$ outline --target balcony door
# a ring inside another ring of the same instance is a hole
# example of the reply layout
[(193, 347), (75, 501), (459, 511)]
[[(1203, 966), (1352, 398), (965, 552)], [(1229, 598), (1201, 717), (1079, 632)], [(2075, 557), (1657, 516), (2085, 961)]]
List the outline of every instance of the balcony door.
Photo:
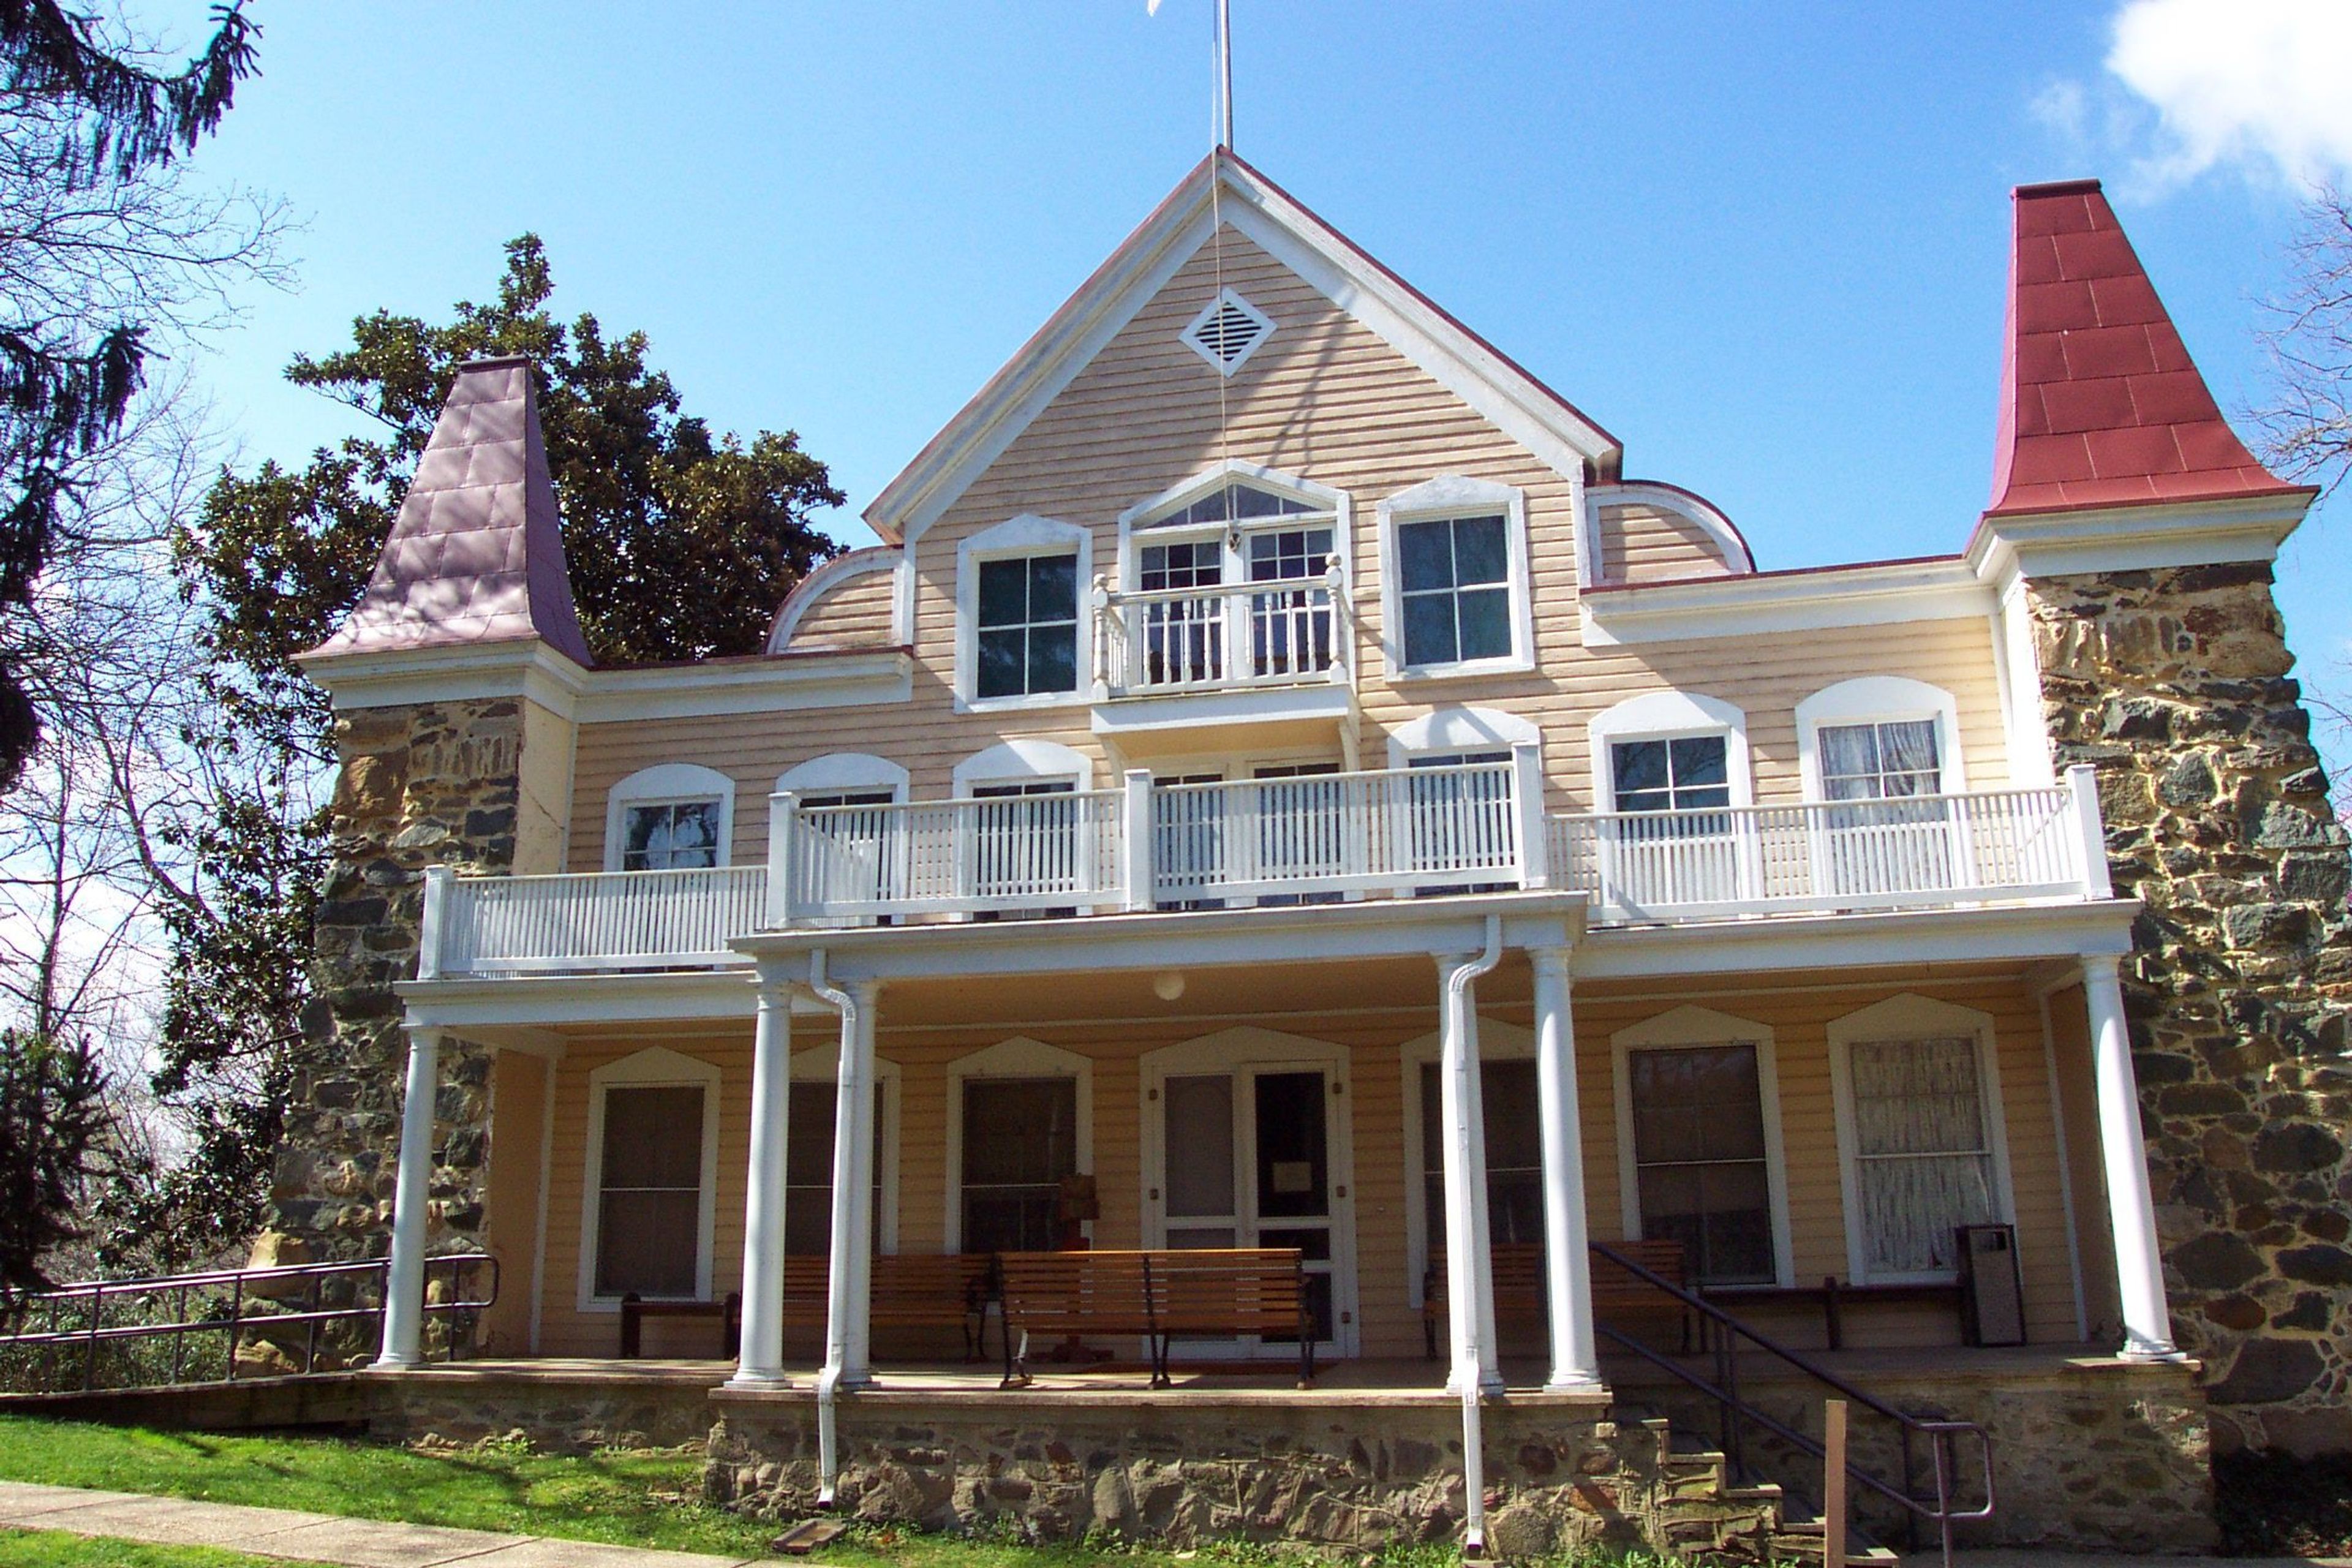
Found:
[[(1356, 1347), (1354, 1258), (1344, 1064), (1335, 1047), (1245, 1028), (1145, 1058), (1147, 1148), (1144, 1225), (1150, 1245), (1176, 1248), (1296, 1247), (1302, 1253), (1309, 1317), (1319, 1354), (1351, 1355)], [(1180, 1343), (1175, 1352), (1200, 1359), (1295, 1355), (1295, 1339), (1268, 1336)]]

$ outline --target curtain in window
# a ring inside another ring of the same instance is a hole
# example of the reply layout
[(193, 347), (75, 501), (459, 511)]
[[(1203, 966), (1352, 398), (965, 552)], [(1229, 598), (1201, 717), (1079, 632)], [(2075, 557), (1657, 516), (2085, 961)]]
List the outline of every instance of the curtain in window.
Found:
[(1858, 1194), (1868, 1268), (1874, 1276), (1947, 1272), (1956, 1268), (1954, 1226), (1998, 1219), (1975, 1038), (1961, 1037), (1853, 1043), (1849, 1060), (1853, 1111)]

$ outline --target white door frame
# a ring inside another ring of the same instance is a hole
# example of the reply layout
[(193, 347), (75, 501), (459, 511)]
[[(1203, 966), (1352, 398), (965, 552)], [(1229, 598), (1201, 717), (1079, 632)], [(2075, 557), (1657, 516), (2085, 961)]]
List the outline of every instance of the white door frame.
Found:
[[(1163, 1088), (1169, 1078), (1230, 1073), (1236, 1079), (1234, 1142), (1237, 1246), (1250, 1245), (1256, 1226), (1255, 1129), (1241, 1089), (1243, 1079), (1269, 1071), (1312, 1070), (1325, 1073), (1333, 1091), (1325, 1097), (1329, 1171), (1333, 1337), (1318, 1345), (1318, 1353), (1342, 1359), (1359, 1354), (1360, 1331), (1356, 1256), (1350, 1063), (1347, 1047), (1244, 1025), (1150, 1052), (1140, 1058), (1141, 1233), (1146, 1247), (1164, 1247), (1168, 1225), (1165, 1211), (1166, 1165)], [(1171, 1348), (1176, 1359), (1286, 1358), (1296, 1354), (1293, 1344), (1265, 1344), (1254, 1338), (1220, 1342), (1189, 1342)]]

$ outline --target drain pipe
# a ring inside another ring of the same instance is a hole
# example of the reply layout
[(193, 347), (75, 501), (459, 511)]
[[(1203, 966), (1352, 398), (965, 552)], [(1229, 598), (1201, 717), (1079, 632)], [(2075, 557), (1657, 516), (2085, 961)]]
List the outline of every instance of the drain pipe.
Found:
[[(1465, 1486), (1465, 1560), (1485, 1556), (1485, 1519), (1481, 1406), (1484, 1348), (1480, 1339), (1480, 1316), (1475, 1296), (1466, 1310), (1468, 1364), (1462, 1381), (1464, 1469)], [(1485, 951), (1475, 962), (1454, 969), (1448, 975), (1445, 1003), (1449, 1017), (1465, 1036), (1473, 1026), (1467, 990), (1475, 980), (1496, 969), (1501, 955), (1501, 922), (1498, 915), (1486, 918)], [(1478, 1106), (1468, 1091), (1470, 1076), (1476, 1071), (1475, 1042), (1466, 1038), (1457, 1064), (1456, 1104), (1465, 1109), (1453, 1133), (1460, 1145), (1458, 1169), (1468, 1171), (1472, 1115)]]
[[(826, 1358), (815, 1384), (820, 1451), (820, 1488), (816, 1505), (822, 1509), (832, 1509), (835, 1500), (835, 1488), (840, 1468), (835, 1417), (835, 1402), (847, 1361), (847, 1342), (837, 1314), (828, 1310)], [(836, 1010), (843, 1016), (845, 1046), (859, 1004), (851, 994), (828, 984), (826, 951), (821, 948), (811, 951), (809, 986), (817, 998)]]

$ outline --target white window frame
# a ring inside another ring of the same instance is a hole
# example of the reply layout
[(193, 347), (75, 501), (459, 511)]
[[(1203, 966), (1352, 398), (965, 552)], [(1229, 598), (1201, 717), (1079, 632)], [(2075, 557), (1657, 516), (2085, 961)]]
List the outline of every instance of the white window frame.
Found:
[(1755, 805), (1745, 711), (1725, 700), (1700, 694), (1667, 689), (1628, 699), (1595, 716), (1588, 724), (1594, 808), (1601, 813), (1617, 811), (1612, 746), (1622, 742), (1670, 740), (1718, 735), (1724, 736), (1730, 807), (1742, 808)]
[(908, 799), (909, 773), (906, 767), (876, 755), (854, 752), (831, 752), (804, 761), (779, 775), (773, 786), (778, 793), (817, 794), (889, 792), (893, 804), (902, 804)]
[[(887, 1255), (898, 1251), (900, 1130), (902, 1070), (899, 1064), (877, 1054), (873, 1058), (877, 1116), (880, 1125), (877, 1149), (879, 1197), (875, 1222), (877, 1251)], [(838, 1039), (793, 1054), (789, 1078), (793, 1083), (825, 1082), (838, 1086)], [(791, 1137), (799, 1137), (801, 1129), (789, 1129)]]
[[(1093, 664), (1093, 617), (1089, 604), (1093, 578), (1091, 530), (1032, 513), (1023, 513), (967, 536), (957, 546), (954, 707), (958, 712), (988, 712), (1085, 705), (1090, 701)], [(978, 644), (977, 605), (981, 565), (985, 562), (1075, 553), (1074, 686), (1069, 691), (981, 698), (977, 693)]]
[[(1252, 1026), (1242, 1026), (1147, 1052), (1139, 1058), (1140, 1201), (1141, 1234), (1148, 1247), (1165, 1247), (1166, 1217), (1159, 1194), (1166, 1190), (1165, 1082), (1169, 1078), (1236, 1071), (1241, 1068), (1312, 1068), (1327, 1072), (1335, 1089), (1328, 1114), (1335, 1131), (1328, 1154), (1331, 1203), (1333, 1342), (1338, 1355), (1354, 1355), (1360, 1343), (1360, 1320), (1354, 1194), (1351, 1057), (1346, 1046)], [(1237, 1217), (1254, 1173), (1241, 1170), (1241, 1143), (1234, 1149)]]
[(1067, 780), (1078, 792), (1091, 789), (1095, 764), (1086, 754), (1060, 742), (1034, 740), (1011, 740), (992, 746), (965, 759), (952, 769), (951, 783), (954, 799), (972, 799), (976, 789), (992, 785)]
[[(1433, 1251), (1433, 1236), (1443, 1229), (1443, 1216), (1427, 1214), (1423, 1181), (1427, 1152), (1422, 1134), (1425, 1110), (1421, 1083), (1423, 1068), (1443, 1061), (1443, 1034), (1433, 1033), (1407, 1042), (1400, 1049), (1404, 1122), (1404, 1158), (1409, 1305), (1417, 1310), (1424, 1305), (1424, 1281)], [(1527, 1027), (1481, 1015), (1476, 1020), (1480, 1063), (1534, 1059), (1537, 1054), (1536, 1035)]]
[(1965, 792), (1967, 776), (1961, 748), (1956, 698), (1948, 690), (1911, 678), (1874, 675), (1844, 680), (1817, 691), (1800, 701), (1795, 710), (1802, 786), (1807, 801), (1826, 801), (1822, 772), (1820, 732), (1823, 728), (1930, 721), (1936, 725), (1939, 766), (1939, 794), (1951, 795)]
[(1752, 1045), (1756, 1054), (1777, 1287), (1792, 1289), (1796, 1283), (1777, 1068), (1775, 1031), (1768, 1026), (1696, 1005), (1685, 1005), (1612, 1034), (1612, 1077), (1622, 1233), (1628, 1239), (1643, 1239), (1629, 1057), (1635, 1050), (1718, 1047), (1737, 1044)]
[(1465, 706), (1442, 708), (1391, 731), (1387, 744), (1387, 766), (1392, 770), (1406, 768), (1416, 756), (1492, 751), (1509, 752), (1517, 744), (1543, 745), (1540, 727), (1527, 719), (1497, 709)]
[[(1443, 475), (1392, 495), (1378, 503), (1380, 566), (1382, 597), (1382, 621), (1379, 638), (1387, 676), (1391, 682), (1531, 671), (1536, 666), (1530, 564), (1524, 490), (1497, 482), (1459, 475)], [(1406, 662), (1399, 530), (1402, 524), (1498, 513), (1504, 516), (1507, 555), (1507, 601), (1509, 608), (1512, 647), (1507, 656), (1420, 665)]]
[(720, 868), (730, 864), (734, 828), (735, 782), (729, 775), (699, 764), (671, 763), (651, 766), (631, 773), (609, 788), (603, 868), (610, 873), (624, 869), (626, 811), (631, 807), (717, 801), (719, 807), (719, 827), (715, 863)]
[[(1094, 1173), (1093, 1062), (1087, 1057), (1025, 1037), (1014, 1037), (948, 1063), (945, 1073), (948, 1094), (944, 1184), (946, 1194), (942, 1252), (952, 1254), (961, 1251), (961, 1156), (963, 1146), (964, 1085), (969, 1079), (1069, 1078), (1076, 1080), (1076, 1170), (1079, 1174)], [(1085, 1222), (1084, 1231), (1091, 1240), (1095, 1222)]]
[(1955, 1269), (1874, 1273), (1868, 1266), (1868, 1239), (1863, 1233), (1857, 1131), (1853, 1095), (1851, 1049), (1855, 1043), (1966, 1037), (1975, 1041), (1980, 1099), (1992, 1171), (1993, 1197), (2001, 1223), (2015, 1225), (2016, 1209), (2008, 1152), (1998, 1060), (1998, 1036), (1994, 1018), (1988, 1013), (1907, 992), (1836, 1018), (1826, 1026), (1850, 1277), (1854, 1284), (1954, 1281)]
[(647, 1297), (644, 1299), (711, 1300), (722, 1071), (717, 1064), (654, 1046), (594, 1068), (589, 1075), (589, 1106), (581, 1220), (581, 1241), (576, 1304), (584, 1312), (618, 1312), (623, 1297), (596, 1293), (595, 1278), (601, 1215), (603, 1143), (607, 1094), (614, 1088), (698, 1087), (704, 1090), (697, 1244), (696, 1289), (693, 1298)]

